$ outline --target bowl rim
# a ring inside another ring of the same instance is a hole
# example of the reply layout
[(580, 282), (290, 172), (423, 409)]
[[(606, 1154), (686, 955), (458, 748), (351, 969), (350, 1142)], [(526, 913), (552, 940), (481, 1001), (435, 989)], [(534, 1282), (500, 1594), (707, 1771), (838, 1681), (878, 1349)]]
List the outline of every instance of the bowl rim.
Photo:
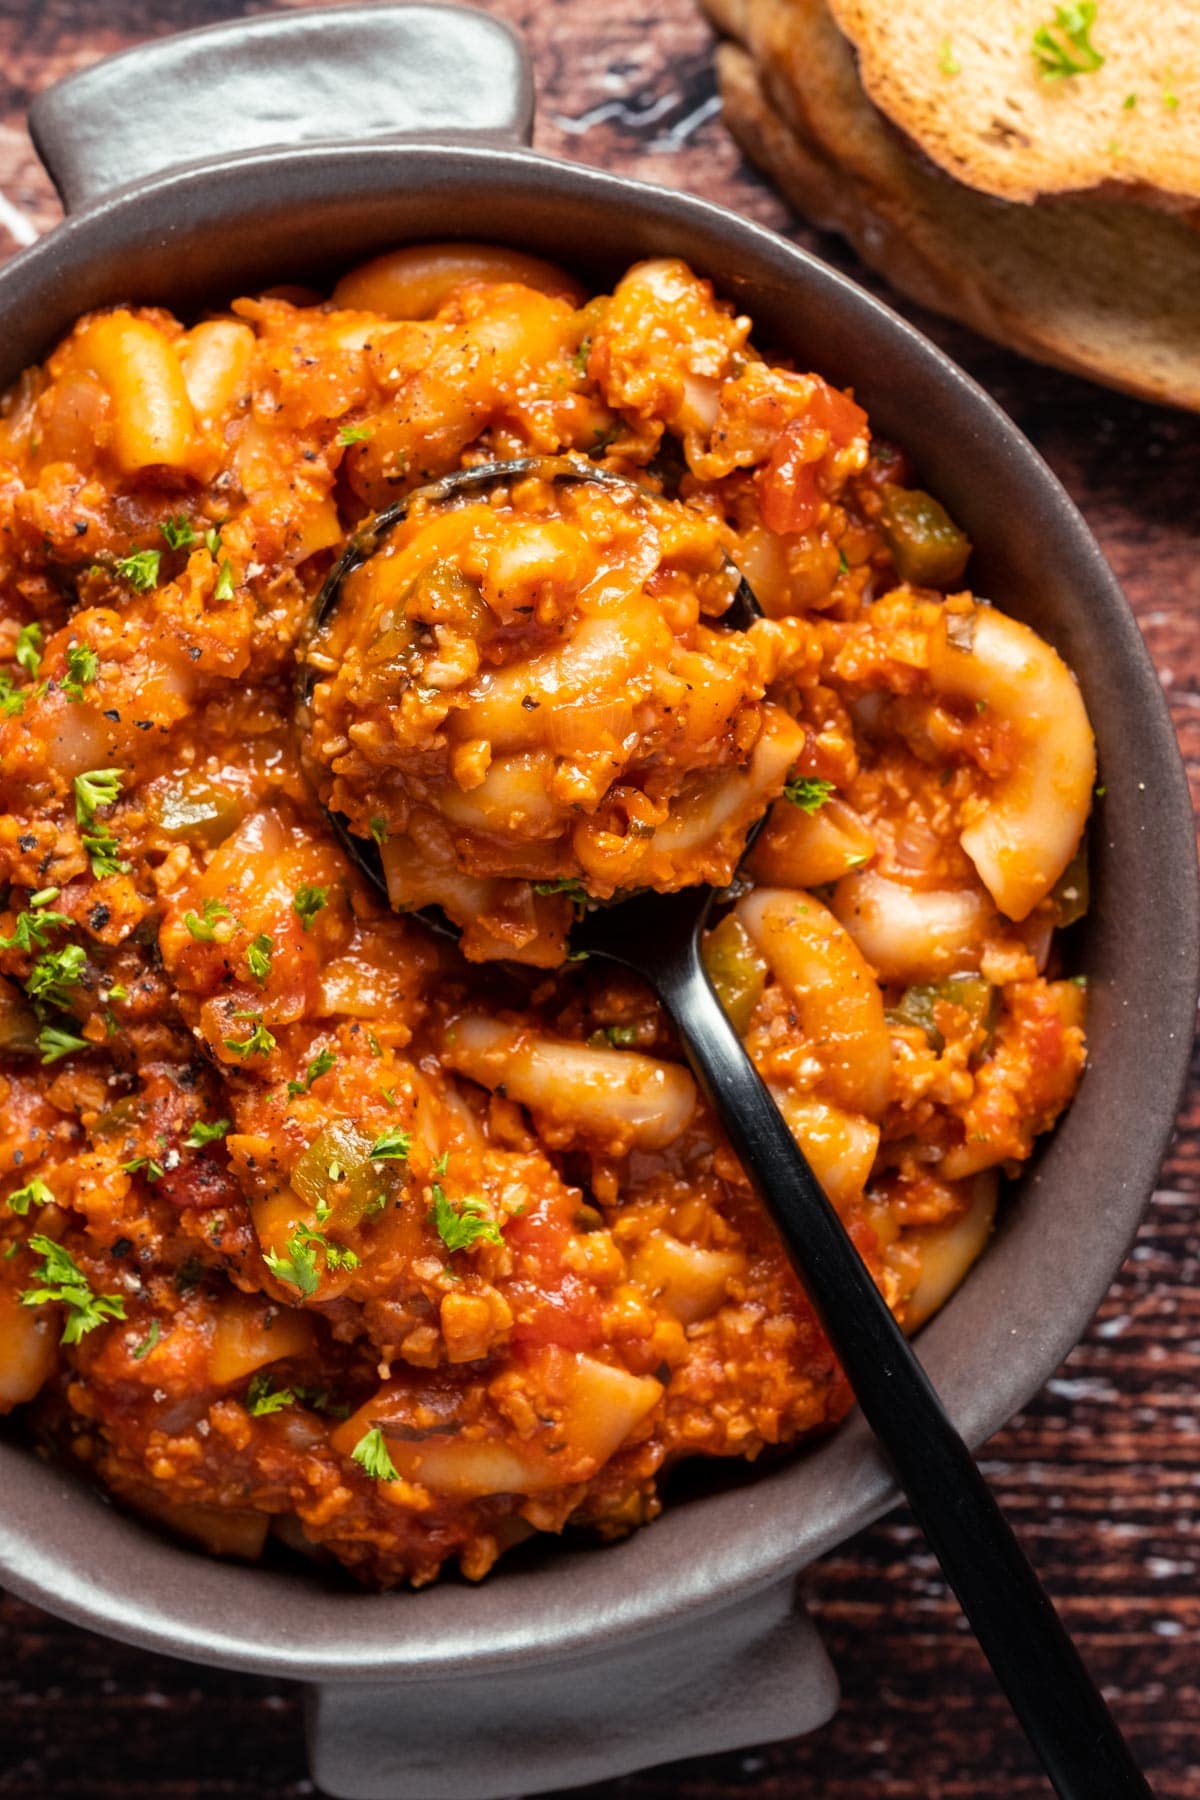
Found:
[[(0, 1525), (0, 1573), (17, 1594), (76, 1622), (153, 1650), (257, 1672), (327, 1679), (437, 1678), (468, 1665), (479, 1672), (552, 1657), (590, 1659), (630, 1634), (663, 1631), (690, 1616), (719, 1610), (780, 1581), (887, 1510), (898, 1498), (886, 1467), (857, 1414), (828, 1440), (740, 1489), (676, 1508), (688, 1518), (689, 1555), (667, 1554), (667, 1520), (599, 1552), (559, 1552), (555, 1569), (503, 1573), (478, 1589), (443, 1582), (417, 1593), (330, 1595), (293, 1577), (222, 1564), (154, 1538), (107, 1507), (95, 1513), (107, 1547), (100, 1559), (71, 1555), (47, 1516), (45, 1468), (36, 1482), (14, 1479), (11, 1447), (0, 1450), (10, 1481)], [(1136, 1230), (1171, 1132), (1186, 1074), (1197, 980), (1197, 885), (1192, 810), (1170, 716), (1135, 621), (1092, 535), (1053, 473), (995, 401), (915, 327), (843, 274), (776, 233), (710, 200), (522, 149), (411, 140), (392, 144), (329, 143), (256, 151), (200, 162), (127, 187), (68, 219), (0, 270), (0, 317), (89, 263), (113, 237), (135, 246), (243, 214), (253, 193), (278, 206), (313, 195), (384, 195), (407, 173), (448, 191), (470, 184), (540, 198), (553, 194), (575, 207), (627, 208), (640, 226), (674, 224), (739, 250), (776, 277), (775, 299), (810, 289), (845, 307), (869, 340), (883, 341), (915, 376), (925, 375), (947, 414), (963, 418), (967, 439), (1052, 516), (1062, 534), (1057, 546), (1112, 642), (1114, 659), (1137, 698), (1161, 783), (1155, 807), (1172, 831), (1166, 873), (1175, 892), (1174, 988), (1161, 994), (1158, 1079), (1141, 1137), (1117, 1145), (1117, 1201), (1097, 1226), (1101, 1242), (1053, 1318), (1022, 1318), (1017, 1355), (984, 1385), (951, 1368), (939, 1385), (953, 1418), (973, 1446), (987, 1438), (1036, 1392), (1085, 1331)], [(990, 1291), (987, 1256), (920, 1339), (934, 1362), (949, 1319)], [(810, 1512), (792, 1519), (789, 1492), (805, 1483), (818, 1489)], [(299, 1626), (283, 1585), (304, 1591), (306, 1608), (321, 1624)], [(72, 1490), (63, 1477), (64, 1516), (72, 1513)], [(1042, 1176), (1036, 1168), (1021, 1186), (1036, 1189)], [(140, 1561), (148, 1570), (139, 1584), (130, 1569)], [(1185, 816), (1187, 848), (1174, 839)], [(263, 1642), (269, 1618), (279, 1627)]]

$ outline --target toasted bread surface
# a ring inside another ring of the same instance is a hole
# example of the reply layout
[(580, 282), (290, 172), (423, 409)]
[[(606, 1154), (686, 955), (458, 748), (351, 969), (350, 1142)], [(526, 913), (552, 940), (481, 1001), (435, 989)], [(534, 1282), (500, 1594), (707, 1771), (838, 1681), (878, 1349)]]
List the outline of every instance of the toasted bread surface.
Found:
[(1043, 201), (1032, 207), (1001, 202), (965, 188), (914, 158), (864, 95), (851, 52), (823, 0), (744, 0), (737, 12), (746, 50), (723, 46), (718, 65), (728, 122), (735, 137), (803, 212), (848, 237), (865, 260), (911, 296), (1030, 356), (1150, 399), (1200, 409), (1200, 235), (1170, 216), (1112, 201)]
[(996, 0), (974, 7), (950, 0), (830, 0), (833, 17), (857, 49), (862, 84), (872, 101), (939, 166), (970, 187), (1013, 202), (1030, 203), (1043, 196), (1099, 192), (1183, 212), (1200, 224), (1200, 8), (1193, 0), (1096, 0), (1094, 20), (1073, 37), (1055, 15), (1067, 11), (1048, 0)]

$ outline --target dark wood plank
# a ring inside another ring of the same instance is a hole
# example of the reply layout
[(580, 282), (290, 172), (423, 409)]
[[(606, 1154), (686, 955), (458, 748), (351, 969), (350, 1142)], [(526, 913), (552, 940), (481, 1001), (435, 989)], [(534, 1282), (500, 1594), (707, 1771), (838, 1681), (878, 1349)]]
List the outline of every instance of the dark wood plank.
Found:
[[(1200, 1083), (1192, 1084), (1176, 1144), (1135, 1248), (1089, 1334), (1035, 1403), (989, 1446), (987, 1468), (1116, 1708), (1161, 1800), (1200, 1797), (1200, 1432), (1195, 1388), (1200, 1359), (1197, 1198), (1200, 1187)], [(613, 1800), (766, 1800), (1030, 1800), (1047, 1792), (913, 1527), (898, 1513), (810, 1570), (804, 1584), (843, 1679), (846, 1700), (835, 1722), (810, 1739), (648, 1772), (589, 1792)], [(0, 1797), (4, 1800), (217, 1800), (288, 1800), (315, 1792), (305, 1773), (299, 1695), (288, 1685), (169, 1663), (75, 1630), (10, 1597), (0, 1600)], [(1200, 490), (1200, 420), (1137, 403), (1033, 366), (900, 303), (990, 389), (1030, 435), (1083, 508), (1134, 604), (1173, 711), (1195, 790), (1200, 794), (1200, 569), (1196, 497)], [(799, 226), (732, 148), (716, 113), (708, 33), (691, 0), (492, 0), (491, 8), (525, 30), (537, 67), (540, 102), (536, 141), (542, 149), (698, 191), (794, 236), (883, 292), (841, 245)], [(270, 7), (182, 0), (0, 0), (0, 251), (52, 223), (58, 209), (21, 124), (30, 95), (59, 75), (148, 35)]]

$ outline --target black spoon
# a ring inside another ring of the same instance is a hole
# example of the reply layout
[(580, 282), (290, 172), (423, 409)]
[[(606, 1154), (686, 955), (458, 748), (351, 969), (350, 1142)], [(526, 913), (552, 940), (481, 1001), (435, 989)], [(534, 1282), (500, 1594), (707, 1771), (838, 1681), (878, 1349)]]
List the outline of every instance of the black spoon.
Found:
[[(716, 895), (712, 888), (694, 887), (665, 894), (642, 892), (613, 905), (586, 908), (571, 932), (571, 948), (607, 958), (639, 975), (650, 985), (676, 1028), (690, 1067), (769, 1214), (866, 1417), (1020, 1723), (1061, 1800), (1154, 1800), (1112, 1716), (992, 1494), (715, 995), (700, 958), (700, 939)], [(438, 502), (535, 474), (554, 481), (587, 480), (644, 492), (635, 482), (574, 459), (533, 457), (459, 471), (414, 492), (359, 528), (316, 598), (314, 621), (318, 626), (337, 603), (345, 576), (375, 552), (417, 497)], [(356, 864), (387, 894), (375, 844), (353, 836), (339, 814), (330, 820)], [(762, 613), (744, 577), (724, 621), (741, 630)], [(442, 932), (455, 930), (441, 914), (420, 914)], [(314, 673), (304, 671), (300, 699), (306, 707)]]

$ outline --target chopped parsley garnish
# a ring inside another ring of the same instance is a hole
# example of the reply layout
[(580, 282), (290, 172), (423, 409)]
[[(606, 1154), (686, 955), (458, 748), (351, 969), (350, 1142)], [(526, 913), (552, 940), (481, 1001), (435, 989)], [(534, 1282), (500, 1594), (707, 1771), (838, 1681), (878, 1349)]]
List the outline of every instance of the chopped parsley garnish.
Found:
[(69, 928), (75, 923), (68, 915), (47, 909), (49, 900), (56, 898), (60, 890), (55, 888), (43, 890), (32, 896), (28, 908), (17, 916), (11, 936), (0, 936), (0, 948), (21, 950), (32, 955), (35, 945), (41, 949), (47, 948), (49, 931), (58, 928)]
[(102, 824), (94, 830), (97, 809), (115, 804), (122, 791), (121, 771), (116, 769), (86, 771), (74, 778), (75, 809), (83, 847), (90, 860), (93, 877), (99, 879), (126, 871), (129, 865), (119, 859), (119, 840)]
[(152, 1184), (161, 1179), (165, 1171), (163, 1165), (155, 1158), (145, 1155), (141, 1155), (121, 1165), (125, 1172), (132, 1173), (143, 1171), (148, 1182)]
[(571, 356), (572, 365), (578, 374), (586, 375), (591, 346), (591, 336), (585, 336)]
[(220, 553), (221, 544), (220, 527), (209, 527), (204, 534), (204, 543), (210, 555), (215, 561)]
[(397, 1160), (408, 1160), (411, 1140), (409, 1132), (395, 1128), (388, 1128), (376, 1139), (368, 1153), (370, 1160), (392, 1159)]
[(956, 75), (961, 72), (961, 66), (953, 50), (951, 39), (947, 34), (942, 40), (939, 51), (938, 65), (941, 73), (948, 76)]
[(28, 1240), (29, 1248), (42, 1258), (42, 1265), (35, 1273), (41, 1285), (25, 1290), (20, 1296), (21, 1303), (29, 1307), (52, 1303), (64, 1305), (68, 1309), (61, 1339), (64, 1344), (75, 1344), (107, 1319), (125, 1319), (124, 1303), (118, 1295), (94, 1295), (85, 1276), (69, 1253), (60, 1244), (42, 1234), (35, 1234)]
[(161, 554), (157, 549), (143, 549), (116, 561), (115, 568), (117, 574), (138, 592), (146, 592), (154, 588), (158, 582)]
[(193, 911), (186, 911), (183, 922), (193, 939), (204, 942), (216, 941), (225, 943), (232, 934), (233, 924), (222, 925), (222, 921), (230, 921), (229, 909), (221, 902), (210, 896), (203, 901), (202, 915), (198, 915)]
[(16, 663), (34, 680), (40, 669), (43, 634), (42, 626), (36, 622), (31, 622), (20, 629), (16, 640), (15, 657)]
[(272, 1274), (279, 1280), (295, 1287), (306, 1297), (315, 1293), (319, 1284), (315, 1251), (312, 1243), (298, 1230), (287, 1243), (285, 1256), (271, 1250), (264, 1252), (264, 1261)]
[(155, 1318), (152, 1322), (148, 1333), (132, 1352), (132, 1360), (142, 1361), (158, 1343), (161, 1337), (161, 1329), (159, 1320)]
[[(296, 1224), (286, 1247), (287, 1254), (283, 1258), (273, 1251), (266, 1252), (264, 1259), (268, 1267), (277, 1278), (297, 1287), (306, 1297), (315, 1292), (319, 1283), (316, 1256), (318, 1250), (324, 1252), (327, 1270), (353, 1269), (359, 1266), (359, 1256), (351, 1248), (329, 1243), (323, 1232), (304, 1224)], [(330, 1209), (324, 1202), (317, 1207), (318, 1224), (324, 1224), (330, 1216)]]
[(328, 1049), (323, 1049), (309, 1062), (305, 1077), (301, 1080), (288, 1081), (287, 1091), (289, 1098), (308, 1092), (315, 1081), (333, 1068), (337, 1061), (336, 1053)]
[(355, 1251), (347, 1247), (326, 1243), (325, 1250), (327, 1267), (332, 1270), (344, 1269), (351, 1270), (359, 1266), (360, 1259)]
[(160, 522), (160, 531), (166, 543), (172, 551), (190, 547), (196, 542), (196, 534), (192, 525), (185, 515), (180, 514)]
[(822, 808), (835, 791), (835, 783), (821, 778), (798, 777), (788, 782), (783, 789), (784, 798), (808, 814), (814, 814)]
[(849, 573), (850, 566), (845, 554), (840, 548), (838, 554), (838, 570), (839, 576), (843, 576)]
[(604, 1031), (605, 1036), (614, 1047), (629, 1047), (635, 1045), (638, 1040), (638, 1032), (636, 1026), (616, 1024), (606, 1027)]
[(195, 1121), (184, 1138), (183, 1143), (186, 1148), (201, 1148), (211, 1143), (221, 1141), (225, 1138), (231, 1127), (231, 1121), (227, 1118), (221, 1118), (211, 1123), (201, 1120)]
[(31, 999), (64, 1009), (69, 1009), (71, 1001), (69, 989), (79, 984), (86, 966), (86, 952), (81, 946), (72, 944), (56, 951), (47, 951), (38, 957), (25, 984), (25, 990)]
[(432, 1165), (432, 1170), (435, 1175), (440, 1177), (445, 1175), (448, 1171), (450, 1157), (450, 1153), (447, 1149), (441, 1153)]
[(1053, 20), (1037, 29), (1032, 37), (1032, 52), (1039, 76), (1048, 79), (1058, 79), (1096, 71), (1104, 64), (1105, 56), (1092, 44), (1090, 34), (1098, 13), (1095, 0), (1076, 0), (1076, 3), (1056, 6)]
[(268, 1416), (281, 1411), (296, 1403), (296, 1394), (290, 1389), (274, 1389), (270, 1375), (265, 1371), (260, 1371), (251, 1380), (246, 1394), (244, 1404), (252, 1417)]
[(66, 653), (66, 674), (60, 685), (62, 692), (70, 699), (77, 702), (83, 700), (83, 688), (95, 680), (98, 669), (98, 657), (95, 651), (86, 645), (72, 645)]
[(338, 435), (339, 444), (347, 447), (367, 441), (371, 434), (367, 427), (363, 425), (347, 425), (340, 429)]
[(590, 897), (582, 883), (575, 879), (562, 878), (554, 880), (532, 883), (534, 894), (542, 896), (562, 894), (567, 896), (574, 904), (583, 905), (587, 903)]
[(467, 1249), (480, 1239), (495, 1244), (500, 1244), (504, 1241), (498, 1225), (486, 1215), (483, 1201), (474, 1195), (464, 1198), (457, 1212), (439, 1184), (435, 1183), (432, 1188), (434, 1204), (432, 1218), (441, 1240), (451, 1252)]
[(224, 1046), (232, 1050), (244, 1061), (253, 1055), (269, 1056), (276, 1047), (276, 1040), (270, 1031), (264, 1025), (261, 1014), (236, 1013), (235, 1017), (248, 1019), (254, 1021), (252, 1030), (246, 1039), (226, 1038), (222, 1040)]
[(230, 559), (226, 558), (221, 561), (218, 572), (217, 580), (213, 590), (213, 599), (219, 601), (232, 600), (235, 596), (235, 589), (232, 569)]
[(381, 815), (374, 815), (369, 822), (370, 835), (377, 845), (382, 846), (387, 839), (388, 835), (387, 820)]
[(352, 1452), (352, 1458), (371, 1480), (393, 1481), (400, 1477), (391, 1459), (382, 1430), (377, 1426), (369, 1429), (359, 1441)]
[(89, 859), (92, 876), (98, 880), (129, 871), (129, 863), (119, 857), (120, 842), (111, 831), (102, 829), (98, 831), (81, 833), (81, 843)]
[(57, 1026), (45, 1024), (39, 1032), (37, 1041), (43, 1065), (50, 1065), (77, 1050), (86, 1049), (90, 1047), (85, 1040)]
[(0, 672), (0, 711), (7, 717), (19, 717), (24, 709), (26, 692), (14, 686), (11, 676), (4, 672)]
[(8, 1196), (7, 1205), (10, 1211), (21, 1216), (26, 1216), (31, 1205), (41, 1206), (55, 1202), (55, 1195), (47, 1183), (39, 1177), (35, 1177)]
[(252, 975), (260, 985), (264, 985), (270, 976), (272, 965), (273, 939), (267, 933), (261, 933), (253, 939), (247, 947), (246, 956), (248, 966)]
[(115, 804), (123, 789), (120, 769), (112, 768), (85, 772), (74, 778), (75, 805), (77, 821), (81, 824), (90, 824), (98, 809)]
[(296, 891), (293, 897), (293, 909), (300, 919), (303, 929), (307, 932), (316, 916), (328, 903), (328, 891), (327, 887), (308, 884), (302, 884)]

